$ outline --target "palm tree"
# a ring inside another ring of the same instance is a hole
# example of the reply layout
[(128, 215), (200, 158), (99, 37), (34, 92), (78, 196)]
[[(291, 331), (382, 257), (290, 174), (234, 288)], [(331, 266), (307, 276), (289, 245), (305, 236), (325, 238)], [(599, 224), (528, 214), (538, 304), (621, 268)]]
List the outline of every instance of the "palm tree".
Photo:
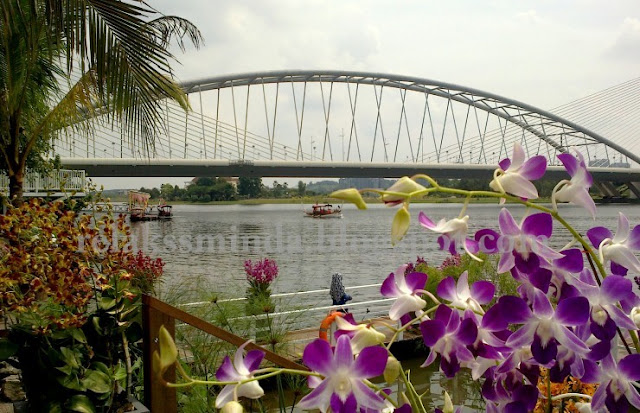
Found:
[(203, 39), (200, 33), (189, 21), (173, 16), (164, 16), (144, 3), (127, 0), (1, 0), (0, 9), (0, 167), (7, 170), (10, 183), (10, 197), (17, 203), (21, 202), (25, 170), (29, 161), (45, 150), (52, 137), (65, 132), (90, 133), (96, 122), (119, 121), (131, 142), (149, 150), (163, 127), (161, 99), (173, 99), (187, 111), (188, 103), (186, 96), (174, 80), (170, 64), (176, 59), (168, 50), (169, 40), (176, 39), (184, 51), (184, 39), (190, 40), (197, 48)]

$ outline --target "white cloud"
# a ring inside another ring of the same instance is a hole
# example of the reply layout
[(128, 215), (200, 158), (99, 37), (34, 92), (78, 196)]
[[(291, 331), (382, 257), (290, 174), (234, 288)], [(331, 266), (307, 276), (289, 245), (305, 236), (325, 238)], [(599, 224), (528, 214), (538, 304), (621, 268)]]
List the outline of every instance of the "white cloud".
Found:
[(637, 18), (626, 17), (624, 20), (618, 32), (618, 34), (614, 44), (606, 50), (605, 56), (621, 60), (625, 60), (633, 63), (640, 64), (640, 20)]

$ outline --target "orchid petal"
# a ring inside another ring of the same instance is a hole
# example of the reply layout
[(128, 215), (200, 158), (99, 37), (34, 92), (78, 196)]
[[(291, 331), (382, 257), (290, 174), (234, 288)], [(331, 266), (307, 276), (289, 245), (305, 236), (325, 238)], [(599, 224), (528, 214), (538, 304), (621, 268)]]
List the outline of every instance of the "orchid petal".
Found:
[(530, 343), (533, 339), (536, 328), (536, 324), (525, 324), (518, 330), (510, 336), (505, 343), (508, 346), (517, 349), (521, 347)]
[(353, 354), (351, 345), (349, 337), (344, 336), (340, 336), (337, 341), (333, 358), (335, 365), (340, 366), (350, 366), (353, 362)]
[(445, 324), (438, 320), (428, 320), (420, 323), (420, 328), (423, 338), (424, 342), (427, 347), (431, 347), (437, 343), (445, 334)]
[(560, 268), (573, 273), (579, 273), (584, 267), (584, 261), (581, 249), (574, 248), (566, 250), (560, 252), (564, 257), (554, 261), (554, 265)]
[(578, 161), (572, 154), (568, 153), (563, 153), (556, 156), (563, 164), (569, 175), (573, 177), (577, 171), (579, 166)]
[(615, 243), (620, 243), (625, 241), (628, 237), (630, 233), (630, 227), (629, 222), (626, 216), (619, 211), (618, 224), (616, 234), (612, 241)]
[(495, 291), (495, 285), (488, 281), (481, 280), (474, 283), (471, 287), (471, 296), (480, 304), (486, 304), (490, 302), (493, 298)]
[(627, 379), (632, 381), (636, 381), (640, 380), (640, 354), (632, 354), (628, 355), (619, 361), (618, 365), (618, 369)]
[(522, 176), (516, 173), (508, 173), (497, 178), (505, 192), (516, 196), (528, 199), (534, 199), (538, 198), (538, 192), (534, 184)]
[(587, 231), (587, 236), (595, 248), (599, 248), (601, 244), (605, 239), (614, 237), (610, 230), (601, 226), (592, 228)]
[(538, 237), (545, 237), (545, 239), (549, 239), (552, 234), (553, 224), (553, 220), (550, 214), (546, 213), (538, 213), (527, 216), (522, 223), (522, 231), (526, 234)]
[(560, 324), (571, 326), (578, 326), (587, 322), (589, 318), (589, 301), (584, 297), (570, 297), (559, 302), (556, 310), (555, 317)]
[(428, 278), (427, 274), (419, 272), (412, 272), (407, 274), (405, 278), (407, 288), (411, 291), (414, 292), (419, 289), (424, 289)]
[(640, 225), (636, 225), (632, 230), (626, 242), (627, 246), (635, 250), (640, 250)]
[(589, 352), (589, 348), (571, 331), (567, 327), (561, 326), (557, 326), (556, 330), (555, 339), (561, 344), (568, 348), (568, 349), (580, 354)]
[(498, 304), (502, 310), (505, 320), (510, 323), (525, 323), (533, 317), (533, 314), (527, 305), (525, 301), (518, 297), (512, 296), (502, 296), (498, 302)]
[(520, 228), (509, 211), (505, 207), (500, 211), (498, 220), (499, 222), (499, 227), (502, 233), (506, 235), (518, 235), (522, 232)]
[(219, 392), (216, 398), (215, 404), (216, 408), (221, 408), (229, 402), (233, 400), (235, 385), (227, 385)]
[(436, 224), (428, 217), (422, 212), (420, 212), (419, 215), (418, 220), (422, 226), (423, 226), (428, 229), (432, 229), (436, 227)]
[(242, 384), (238, 386), (236, 392), (238, 397), (244, 397), (252, 399), (258, 399), (264, 395), (264, 391), (259, 384), (257, 380), (256, 381), (252, 381)]
[(305, 347), (303, 354), (303, 362), (312, 370), (319, 372), (320, 374), (327, 375), (332, 371), (333, 365), (333, 356), (330, 345), (327, 341), (320, 339), (316, 339)]
[(387, 352), (385, 348), (376, 346), (371, 346), (363, 349), (358, 356), (353, 367), (352, 374), (356, 377), (369, 378), (381, 375), (384, 371), (387, 361)]
[(601, 291), (604, 299), (609, 303), (614, 303), (624, 299), (628, 295), (632, 293), (633, 286), (631, 280), (617, 275), (610, 275), (602, 280)]
[(332, 388), (329, 385), (329, 380), (323, 380), (319, 385), (308, 394), (304, 397), (298, 402), (298, 407), (302, 409), (308, 409), (319, 408), (322, 412), (326, 412), (330, 404), (331, 395), (333, 394)]
[(221, 365), (216, 372), (216, 378), (221, 381), (232, 381), (236, 380), (239, 376), (234, 367), (229, 357), (226, 355)]
[(449, 301), (453, 301), (457, 299), (456, 290), (456, 283), (454, 277), (447, 277), (440, 282), (437, 287), (436, 292), (440, 297), (444, 299)]
[(391, 319), (395, 321), (399, 320), (401, 316), (410, 312), (419, 310), (423, 309), (426, 305), (425, 301), (419, 297), (410, 295), (403, 295), (397, 299), (390, 309), (389, 314)]
[(247, 354), (244, 360), (244, 364), (249, 372), (257, 369), (262, 361), (265, 355), (264, 351), (258, 350), (250, 350)]
[(541, 155), (530, 157), (524, 164), (523, 164), (519, 171), (520, 175), (529, 180), (536, 180), (541, 178), (545, 174), (547, 165), (547, 161), (545, 157)]

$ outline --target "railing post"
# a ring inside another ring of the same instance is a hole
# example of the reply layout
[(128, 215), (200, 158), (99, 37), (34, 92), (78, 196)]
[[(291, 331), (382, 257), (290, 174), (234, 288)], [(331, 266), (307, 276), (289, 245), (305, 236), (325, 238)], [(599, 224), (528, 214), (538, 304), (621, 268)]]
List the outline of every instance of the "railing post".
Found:
[[(150, 303), (151, 301), (149, 296), (145, 295), (143, 299), (143, 351), (144, 373), (144, 394), (146, 407), (153, 413), (177, 413), (177, 398), (176, 389), (165, 386), (156, 376), (153, 371), (152, 355), (154, 351), (158, 351), (159, 347), (159, 328), (164, 325), (170, 334), (172, 338), (175, 338), (175, 319), (172, 317), (154, 308)], [(165, 373), (163, 377), (166, 382), (176, 382), (176, 376), (175, 367), (172, 365)]]

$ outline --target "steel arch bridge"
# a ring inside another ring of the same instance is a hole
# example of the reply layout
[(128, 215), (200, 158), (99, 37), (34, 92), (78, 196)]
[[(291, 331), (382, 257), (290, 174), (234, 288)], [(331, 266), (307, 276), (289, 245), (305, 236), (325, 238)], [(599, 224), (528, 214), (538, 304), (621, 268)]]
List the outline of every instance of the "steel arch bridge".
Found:
[(468, 87), (421, 78), (368, 72), (305, 70), (261, 72), (211, 77), (182, 83), (193, 109), (186, 114), (175, 104), (164, 101), (166, 126), (153, 147), (148, 150), (124, 139), (118, 128), (100, 125), (93, 136), (69, 136), (56, 142), (54, 150), (66, 166), (85, 169), (93, 176), (193, 176), (202, 174), (272, 176), (380, 176), (393, 177), (419, 170), (442, 176), (476, 176), (490, 173), (499, 159), (509, 156), (513, 142), (520, 142), (529, 155), (546, 154), (553, 174), (558, 164), (556, 154), (576, 149), (586, 157), (596, 177), (639, 181), (638, 169), (640, 158), (633, 150), (560, 116), (518, 101)]

